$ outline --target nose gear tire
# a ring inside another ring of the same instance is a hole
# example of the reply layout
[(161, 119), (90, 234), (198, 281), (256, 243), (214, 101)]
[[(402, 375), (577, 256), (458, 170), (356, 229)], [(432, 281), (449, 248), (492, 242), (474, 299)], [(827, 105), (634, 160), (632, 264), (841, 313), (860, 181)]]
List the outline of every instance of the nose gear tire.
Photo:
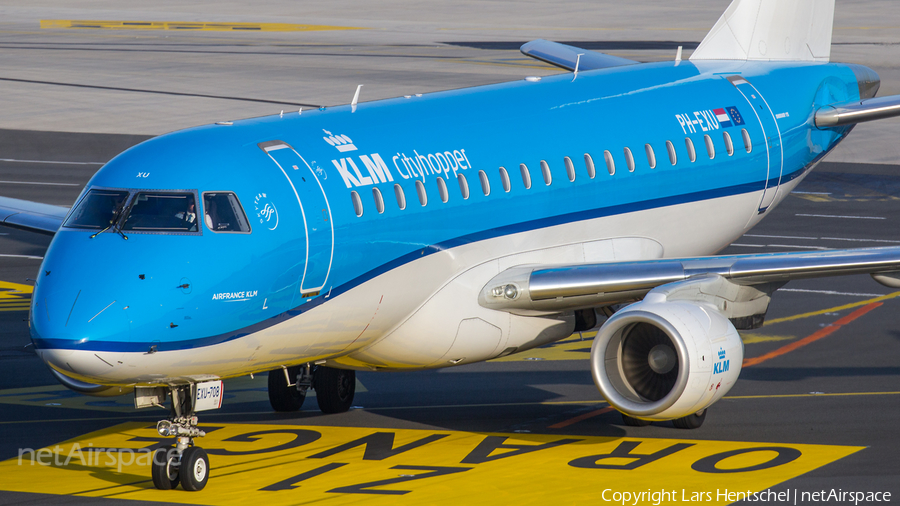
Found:
[(177, 488), (180, 480), (179, 471), (180, 466), (177, 454), (172, 446), (164, 448), (159, 448), (154, 451), (151, 466), (151, 472), (153, 484), (157, 489), (164, 490), (169, 490)]
[(182, 453), (180, 471), (182, 487), (188, 491), (198, 491), (203, 489), (208, 482), (210, 469), (208, 457), (205, 451), (199, 447), (189, 447)]

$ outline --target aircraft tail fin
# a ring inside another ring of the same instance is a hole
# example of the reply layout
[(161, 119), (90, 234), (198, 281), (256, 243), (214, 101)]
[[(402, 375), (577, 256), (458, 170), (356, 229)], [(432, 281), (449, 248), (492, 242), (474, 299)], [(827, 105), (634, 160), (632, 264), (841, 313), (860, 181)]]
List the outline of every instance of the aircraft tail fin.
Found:
[(832, 35), (835, 0), (734, 0), (691, 56), (689, 60), (746, 60), (769, 61), (829, 61)]

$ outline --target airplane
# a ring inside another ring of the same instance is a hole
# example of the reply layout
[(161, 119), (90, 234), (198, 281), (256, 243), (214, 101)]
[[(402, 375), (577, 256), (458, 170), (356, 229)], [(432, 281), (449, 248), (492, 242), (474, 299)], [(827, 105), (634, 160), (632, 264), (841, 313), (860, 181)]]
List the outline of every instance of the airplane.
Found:
[(571, 71), (553, 76), (369, 102), (307, 110), (196, 127), (152, 138), (117, 155), (93, 176), (71, 209), (0, 197), (2, 224), (54, 235), (34, 285), (29, 327), (36, 352), (63, 385), (96, 396), (134, 394), (136, 408), (169, 406), (170, 414), (156, 428), (175, 443), (154, 453), (151, 475), (157, 489), (203, 490), (210, 475), (209, 459), (194, 440), (204, 435), (196, 413), (222, 406), (222, 379), (268, 371), (268, 396), (275, 411), (297, 411), (311, 387), (323, 413), (347, 412), (354, 397), (355, 371), (409, 371), (462, 365), (514, 354), (599, 326), (591, 351), (592, 376), (601, 394), (630, 426), (671, 419), (679, 428), (699, 428), (709, 408), (732, 388), (741, 371), (743, 345), (737, 331), (761, 326), (773, 292), (793, 279), (865, 273), (886, 286), (900, 287), (900, 247), (728, 256), (713, 256), (768, 215), (858, 123), (900, 115), (900, 96), (875, 98), (881, 78), (865, 66), (829, 62), (835, 0), (734, 0), (688, 60), (643, 63), (543, 40), (525, 43), (522, 53)]

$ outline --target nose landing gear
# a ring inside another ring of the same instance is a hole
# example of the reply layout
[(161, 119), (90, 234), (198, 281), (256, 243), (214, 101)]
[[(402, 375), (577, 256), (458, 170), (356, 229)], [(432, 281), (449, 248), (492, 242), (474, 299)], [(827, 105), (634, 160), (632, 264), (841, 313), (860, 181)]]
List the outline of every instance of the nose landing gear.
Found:
[(172, 405), (169, 419), (158, 421), (157, 430), (161, 436), (174, 436), (177, 443), (167, 448), (159, 448), (154, 452), (151, 467), (152, 480), (156, 489), (167, 490), (176, 488), (180, 483), (185, 490), (192, 491), (202, 490), (208, 482), (210, 465), (206, 452), (201, 448), (194, 445), (194, 438), (205, 436), (205, 432), (197, 427), (198, 418), (194, 413), (194, 398), (192, 385), (170, 387), (171, 401)]

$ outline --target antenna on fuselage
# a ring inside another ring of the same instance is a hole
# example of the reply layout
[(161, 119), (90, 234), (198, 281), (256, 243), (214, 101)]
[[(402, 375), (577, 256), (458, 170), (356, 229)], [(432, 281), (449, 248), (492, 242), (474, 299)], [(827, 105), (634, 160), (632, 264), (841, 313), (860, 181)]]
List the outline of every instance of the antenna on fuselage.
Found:
[(579, 69), (580, 61), (580, 57), (584, 55), (584, 53), (578, 53), (576, 57), (576, 62), (574, 70), (573, 78), (572, 82), (573, 81), (577, 78), (577, 76)]
[(364, 86), (361, 84), (359, 84), (356, 90), (353, 98), (351, 102), (351, 108), (352, 108), (351, 112), (355, 112), (355, 111), (357, 107), (359, 97), (361, 89)]
[(678, 46), (675, 58), (675, 62), (677, 66), (682, 60), (682, 54), (683, 46)]

